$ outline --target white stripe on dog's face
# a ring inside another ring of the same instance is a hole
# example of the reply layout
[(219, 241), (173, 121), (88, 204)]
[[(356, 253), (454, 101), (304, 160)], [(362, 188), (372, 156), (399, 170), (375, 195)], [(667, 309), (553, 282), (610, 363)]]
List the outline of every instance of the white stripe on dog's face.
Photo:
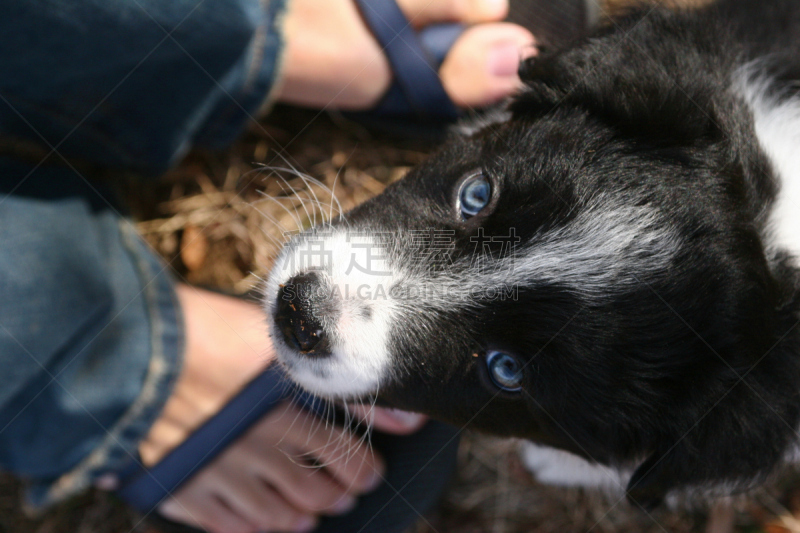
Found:
[(511, 114), (507, 109), (507, 103), (498, 105), (491, 110), (470, 119), (462, 120), (455, 128), (458, 133), (465, 136), (470, 136), (482, 131), (486, 128), (507, 122), (510, 118)]
[(680, 246), (680, 237), (651, 208), (640, 206), (615, 206), (608, 202), (598, 202), (597, 207), (587, 210), (571, 223), (544, 236), (534, 244), (524, 247), (518, 255), (506, 257), (496, 265), (490, 265), (487, 272), (474, 272), (468, 277), (481, 286), (499, 286), (510, 283), (522, 287), (529, 287), (544, 283), (558, 283), (589, 299), (605, 298), (634, 286), (640, 286), (642, 279), (666, 270)]
[(594, 205), (565, 226), (516, 245), (519, 249), (488, 261), (473, 261), (475, 255), (469, 254), (449, 265), (426, 265), (425, 261), (435, 262), (435, 255), (416, 254), (407, 231), (399, 228), (379, 238), (352, 229), (322, 230), (301, 235), (286, 248), (274, 267), (266, 292), (266, 309), (274, 318), (279, 289), (294, 276), (315, 270), (326, 291), (335, 295), (339, 312), (334, 320), (328, 320), (325, 325), (331, 345), (331, 355), (325, 358), (309, 356), (286, 344), (277, 328), (273, 328), (279, 358), (288, 368), (293, 378), (312, 392), (328, 396), (352, 397), (375, 393), (382, 384), (403, 372), (404, 361), (392, 360), (402, 356), (393, 351), (392, 340), (409, 334), (420, 320), (435, 325), (439, 316), (457, 316), (466, 309), (491, 306), (494, 298), (513, 299), (515, 289), (555, 283), (568, 288), (587, 302), (606, 300), (615, 294), (641, 285), (640, 278), (648, 279), (667, 269), (680, 245), (680, 239), (660, 218), (657, 212), (648, 207), (616, 205), (610, 198), (600, 197)]

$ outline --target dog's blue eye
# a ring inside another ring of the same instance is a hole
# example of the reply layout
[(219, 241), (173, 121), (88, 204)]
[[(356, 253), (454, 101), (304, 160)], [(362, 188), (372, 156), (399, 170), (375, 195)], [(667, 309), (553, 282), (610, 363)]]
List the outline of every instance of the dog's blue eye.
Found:
[(481, 173), (477, 173), (465, 179), (461, 186), (459, 193), (459, 201), (461, 214), (464, 219), (470, 218), (476, 215), (489, 204), (491, 197), (491, 185), (487, 178)]
[(495, 385), (500, 388), (507, 391), (516, 391), (520, 390), (523, 376), (522, 369), (517, 359), (510, 355), (499, 351), (490, 351), (487, 355), (487, 364), (490, 376)]

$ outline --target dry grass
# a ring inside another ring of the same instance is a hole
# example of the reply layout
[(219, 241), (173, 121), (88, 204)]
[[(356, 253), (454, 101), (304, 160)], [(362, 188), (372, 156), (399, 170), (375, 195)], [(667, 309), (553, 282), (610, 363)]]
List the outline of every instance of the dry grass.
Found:
[[(312, 127), (301, 133), (267, 124), (261, 125), (226, 155), (192, 154), (180, 168), (166, 176), (158, 195), (163, 199), (154, 204), (152, 196), (137, 205), (139, 231), (163, 256), (170, 259), (178, 273), (191, 283), (222, 288), (239, 293), (246, 292), (263, 276), (288, 233), (325, 220), (381, 192), (386, 185), (402, 177), (409, 168), (422, 160), (425, 154), (418, 147), (390, 145), (374, 140), (353, 124), (348, 135), (325, 120), (328, 128)], [(272, 123), (280, 123), (280, 115), (288, 114), (290, 123), (305, 124), (314, 118), (315, 113), (278, 109)], [(277, 151), (275, 146), (285, 146), (286, 150)]]

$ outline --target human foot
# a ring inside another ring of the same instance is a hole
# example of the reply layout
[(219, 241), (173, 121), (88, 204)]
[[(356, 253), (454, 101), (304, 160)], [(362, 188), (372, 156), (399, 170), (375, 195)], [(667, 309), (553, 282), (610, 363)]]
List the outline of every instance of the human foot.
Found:
[[(354, 110), (372, 108), (389, 88), (392, 77), (390, 66), (379, 45), (365, 24), (353, 0), (330, 0), (321, 10), (319, 0), (292, 0), (286, 20), (286, 43), (283, 76), (278, 92), (278, 101), (313, 107), (331, 107)], [(456, 104), (463, 107), (480, 107), (511, 94), (520, 84), (516, 71), (520, 58), (535, 53), (533, 35), (518, 25), (496, 22), (507, 16), (508, 0), (398, 0), (399, 6), (416, 29), (434, 23), (457, 21), (475, 25), (464, 31), (451, 48), (439, 72), (445, 90)]]
[[(287, 403), (277, 407), (182, 487), (159, 511), (168, 518), (200, 526), (212, 532), (270, 530), (301, 531), (315, 523), (317, 514), (333, 514), (346, 511), (357, 495), (373, 488), (383, 468), (381, 461), (351, 435)], [(140, 445), (140, 454), (146, 466), (151, 466), (184, 440), (272, 361), (274, 357), (263, 323), (263, 315), (258, 305), (179, 284), (176, 290), (184, 313), (187, 343), (184, 367), (161, 416)], [(419, 428), (425, 420), (421, 417), (383, 410), (363, 413), (362, 418), (373, 419), (375, 427), (387, 432), (408, 433)]]
[(216, 412), (275, 358), (265, 330), (263, 314), (258, 306), (230, 297), (180, 284), (176, 291), (184, 317), (186, 346), (183, 368), (160, 418), (155, 422), (146, 438), (140, 443), (139, 450), (143, 462), (147, 467), (155, 464)]
[(382, 481), (385, 468), (381, 459), (372, 453), (361, 440), (344, 430), (329, 424), (289, 402), (285, 402), (273, 410), (159, 507), (159, 512), (165, 517), (215, 533), (248, 533), (258, 531), (309, 531), (316, 526), (318, 514), (334, 515), (346, 513), (355, 506), (357, 496), (376, 488)]

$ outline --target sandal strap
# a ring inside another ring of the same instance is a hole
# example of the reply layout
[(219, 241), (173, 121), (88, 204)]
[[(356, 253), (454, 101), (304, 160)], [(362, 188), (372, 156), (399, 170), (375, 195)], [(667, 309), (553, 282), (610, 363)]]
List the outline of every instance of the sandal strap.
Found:
[(278, 364), (273, 364), (248, 384), (217, 413), (196, 430), (182, 443), (170, 452), (155, 465), (148, 469), (143, 467), (140, 461), (133, 462), (134, 468), (121, 473), (120, 487), (115, 493), (140, 512), (149, 513), (183, 484), (193, 475), (200, 470), (280, 402), (288, 398), (295, 398), (295, 403), (302, 405), (311, 399), (293, 385)]
[[(362, 16), (381, 46), (392, 68), (395, 82), (402, 90), (403, 95), (414, 113), (423, 117), (435, 116), (454, 119), (458, 117), (458, 111), (442, 86), (437, 70), (439, 64), (423, 46), (411, 25), (394, 0), (355, 0)], [(454, 29), (447, 29), (447, 36), (453, 37)], [(444, 42), (444, 39), (433, 39), (429, 37), (430, 42)], [(442, 51), (445, 53), (449, 46)], [(438, 51), (439, 46), (433, 48)]]

